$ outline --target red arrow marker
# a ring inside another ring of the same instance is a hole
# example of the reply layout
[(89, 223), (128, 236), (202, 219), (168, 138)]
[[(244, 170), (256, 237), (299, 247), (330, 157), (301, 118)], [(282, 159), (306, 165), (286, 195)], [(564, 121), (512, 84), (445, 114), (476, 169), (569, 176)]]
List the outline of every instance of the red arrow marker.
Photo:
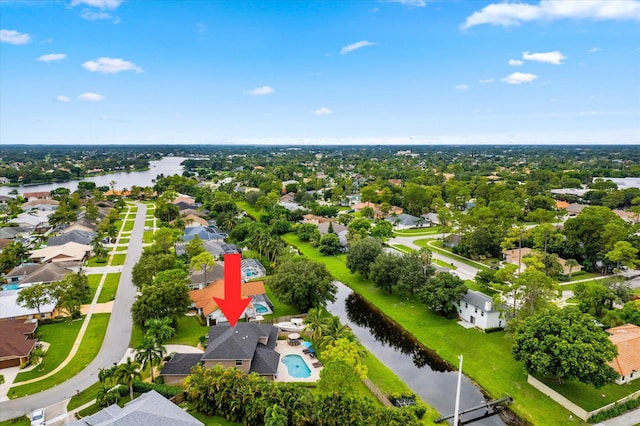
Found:
[(224, 254), (224, 299), (217, 298), (213, 298), (220, 308), (227, 319), (231, 327), (233, 328), (245, 310), (252, 298), (241, 298), (241, 254)]

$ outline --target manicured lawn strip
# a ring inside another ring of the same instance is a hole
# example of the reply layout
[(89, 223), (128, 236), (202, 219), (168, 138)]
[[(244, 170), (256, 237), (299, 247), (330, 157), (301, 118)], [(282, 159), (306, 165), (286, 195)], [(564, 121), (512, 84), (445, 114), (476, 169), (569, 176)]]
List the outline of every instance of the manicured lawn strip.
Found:
[(124, 227), (124, 231), (126, 232), (128, 231), (132, 231), (135, 223), (135, 220), (127, 220), (125, 223)]
[(574, 271), (571, 278), (567, 282), (581, 281), (582, 280), (602, 277), (602, 274), (595, 272), (581, 272), (583, 271), (576, 272)]
[[(412, 248), (401, 244), (396, 244), (398, 245), (391, 245), (389, 246), (403, 253), (410, 253), (416, 251)], [(453, 270), (458, 269), (455, 266), (441, 260), (432, 258), (432, 263), (433, 263), (438, 266), (447, 268)]]
[(114, 222), (114, 224), (118, 230), (119, 232), (122, 228), (122, 220), (117, 220), (119, 221)]
[(123, 237), (119, 239), (119, 244), (128, 244), (130, 240), (130, 238), (128, 237)]
[(154, 221), (151, 219), (146, 219), (145, 222), (145, 227), (153, 227), (153, 225)]
[(26, 416), (22, 416), (22, 417), (0, 422), (0, 426), (30, 426), (31, 423), (29, 418)]
[(95, 358), (101, 347), (109, 320), (110, 314), (93, 314), (79, 348), (78, 351), (69, 364), (56, 374), (40, 381), (18, 387), (12, 388), (10, 392), (14, 392), (15, 395), (22, 396), (33, 394), (53, 387), (67, 380), (77, 374), (83, 369)]
[(137, 213), (138, 209), (138, 207), (136, 206), (132, 206), (134, 207), (130, 207), (130, 213)]
[(591, 411), (618, 400), (636, 391), (640, 390), (640, 380), (635, 380), (624, 385), (610, 384), (602, 387), (594, 391), (593, 387), (577, 382), (568, 382), (560, 385), (553, 380), (542, 380), (546, 384), (586, 410)]
[(102, 274), (89, 274), (91, 275), (87, 275), (88, 280), (88, 284), (91, 290), (91, 295), (89, 299), (86, 303), (90, 303), (92, 301), (100, 282), (101, 278), (102, 278)]
[(79, 395), (74, 395), (69, 402), (67, 406), (67, 411), (70, 411), (87, 403), (95, 399), (97, 395), (98, 390), (101, 389), (103, 384), (100, 382), (96, 382), (88, 388), (80, 392)]
[(296, 315), (301, 313), (299, 309), (292, 305), (287, 305), (283, 303), (274, 295), (269, 286), (265, 284), (266, 293), (274, 308), (274, 313), (269, 317), (274, 318), (283, 316)]
[(208, 416), (192, 409), (188, 409), (187, 412), (194, 417), (201, 421), (206, 426), (239, 426), (242, 424), (229, 421), (219, 416)]
[(105, 303), (115, 299), (116, 294), (121, 273), (108, 273), (104, 283), (100, 294), (98, 299), (98, 303)]
[(264, 214), (264, 213), (257, 210), (247, 202), (245, 201), (236, 201), (236, 205), (241, 209), (245, 211), (248, 215), (256, 221), (259, 222)]
[(116, 251), (120, 252), (123, 251), (127, 251), (128, 249), (128, 245), (122, 244), (124, 245), (119, 245), (116, 247)]
[(114, 254), (110, 266), (118, 266), (123, 265), (125, 260), (126, 254)]
[(514, 398), (513, 409), (524, 418), (536, 424), (572, 425), (585, 423), (575, 420), (567, 420), (572, 414), (536, 390), (526, 382), (526, 374), (522, 365), (514, 360), (511, 354), (511, 339), (502, 332), (486, 334), (473, 329), (465, 329), (457, 325), (454, 320), (448, 320), (433, 313), (420, 303), (407, 300), (395, 294), (390, 295), (374, 287), (371, 282), (362, 278), (359, 274), (353, 275), (347, 270), (345, 262), (346, 256), (328, 257), (321, 256), (317, 250), (307, 243), (303, 243), (293, 233), (282, 236), (284, 241), (294, 245), (307, 257), (324, 263), (335, 278), (343, 282), (362, 295), (428, 347), (434, 349), (441, 357), (454, 365), (458, 363), (457, 356), (463, 353), (465, 361), (464, 370), (466, 375), (476, 381), (495, 399), (508, 395)]
[(81, 327), (84, 317), (74, 321), (70, 325), (67, 320), (53, 324), (47, 324), (39, 326), (36, 333), (40, 338), (40, 340), (51, 344), (41, 365), (30, 371), (22, 372), (18, 374), (14, 383), (25, 381), (44, 375), (57, 368), (68, 355), (71, 349)]
[(439, 226), (435, 226), (428, 228), (421, 228), (402, 230), (394, 231), (394, 234), (398, 236), (408, 236), (429, 235), (438, 234), (441, 230)]
[[(421, 247), (427, 247), (433, 251), (454, 259), (470, 266), (481, 269), (489, 269), (489, 267), (479, 262), (474, 261), (458, 255), (442, 247), (442, 242), (436, 240), (425, 238), (427, 239), (419, 239), (414, 241), (414, 245), (415, 244)], [(434, 244), (429, 244), (432, 240)]]
[(143, 243), (152, 243), (153, 241), (153, 231), (144, 231), (143, 238)]
[(132, 328), (132, 332), (130, 340), (129, 347), (134, 348), (140, 345), (142, 341), (144, 334), (141, 329), (134, 325)]
[(89, 267), (100, 267), (107, 266), (107, 263), (108, 257), (104, 259), (104, 262), (98, 262), (98, 258), (94, 257), (92, 257), (86, 262), (86, 266)]
[(178, 320), (178, 323), (176, 329), (176, 335), (172, 338), (165, 342), (165, 344), (180, 344), (193, 346), (197, 346), (200, 337), (208, 333), (209, 329), (205, 326), (202, 326), (195, 316), (184, 316)]

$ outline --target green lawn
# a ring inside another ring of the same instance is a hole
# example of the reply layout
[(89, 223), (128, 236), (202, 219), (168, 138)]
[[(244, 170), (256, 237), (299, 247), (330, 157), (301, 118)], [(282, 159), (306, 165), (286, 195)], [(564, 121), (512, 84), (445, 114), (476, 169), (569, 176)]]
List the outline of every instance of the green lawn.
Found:
[(153, 227), (154, 223), (155, 222), (151, 219), (146, 219), (145, 222), (145, 227)]
[(247, 202), (245, 201), (236, 201), (236, 205), (241, 209), (245, 211), (248, 215), (256, 221), (259, 222), (264, 214), (263, 212), (257, 210)]
[(100, 382), (96, 382), (88, 388), (80, 392), (79, 395), (74, 395), (69, 402), (67, 406), (67, 411), (70, 411), (87, 403), (95, 399), (97, 395), (98, 390), (101, 389), (103, 384)]
[[(438, 253), (451, 258), (455, 260), (473, 267), (481, 269), (489, 269), (488, 266), (483, 264), (453, 253), (449, 250), (442, 247), (442, 243), (443, 242), (427, 238), (426, 238), (424, 239), (419, 239), (414, 241), (414, 245), (415, 244), (421, 247), (427, 247), (431, 250)], [(434, 242), (430, 244), (431, 240)]]
[(90, 322), (83, 339), (77, 352), (69, 364), (56, 374), (40, 381), (17, 387), (12, 387), (9, 392), (12, 398), (22, 396), (33, 394), (53, 387), (60, 383), (64, 382), (78, 373), (88, 365), (96, 356), (102, 344), (110, 316), (110, 314), (93, 314)]
[(130, 213), (137, 213), (138, 209), (138, 207), (136, 206), (132, 206), (134, 207), (130, 207)]
[(125, 260), (126, 254), (114, 254), (110, 266), (118, 266), (123, 265)]
[(121, 273), (108, 273), (104, 283), (100, 294), (98, 299), (98, 303), (103, 303), (108, 302), (115, 299), (116, 294)]
[(206, 426), (238, 426), (242, 424), (229, 421), (222, 417), (218, 416), (207, 416), (192, 409), (188, 409), (187, 412), (194, 417), (201, 421)]
[(176, 329), (176, 335), (165, 343), (168, 344), (182, 344), (186, 345), (197, 346), (200, 337), (208, 333), (208, 329), (206, 326), (202, 326), (195, 316), (184, 316), (178, 320), (178, 323)]
[(132, 231), (135, 223), (135, 220), (127, 220), (125, 223), (123, 231), (128, 232), (128, 231)]
[(413, 236), (432, 235), (440, 233), (441, 229), (438, 225), (430, 228), (421, 228), (402, 230), (394, 231), (395, 236)]
[(302, 313), (298, 308), (292, 305), (287, 305), (281, 302), (273, 293), (268, 285), (264, 285), (267, 292), (267, 295), (273, 305), (274, 309), (274, 313), (272, 314), (274, 318), (282, 316), (296, 315)]
[(146, 243), (152, 243), (153, 241), (153, 231), (144, 231), (143, 238), (143, 242)]
[(30, 426), (31, 423), (29, 418), (26, 416), (22, 416), (22, 417), (0, 422), (0, 426)]
[(640, 390), (640, 380), (635, 380), (624, 385), (611, 384), (602, 387), (594, 391), (593, 387), (577, 382), (570, 382), (560, 385), (551, 380), (546, 380), (546, 384), (586, 410), (591, 411), (618, 400), (636, 391)]
[(90, 300), (85, 302), (85, 303), (89, 303), (92, 301), (100, 282), (101, 278), (102, 278), (102, 274), (89, 274), (91, 275), (87, 275), (88, 280), (88, 284), (91, 290), (91, 295), (89, 299)]
[(568, 280), (568, 282), (573, 282), (588, 279), (597, 278), (602, 277), (602, 274), (595, 272), (584, 272), (580, 271), (578, 272), (574, 272), (572, 275), (571, 279)]
[(71, 324), (67, 321), (51, 324), (40, 325), (37, 330), (37, 335), (40, 336), (40, 340), (51, 344), (41, 365), (30, 371), (22, 372), (18, 374), (14, 383), (25, 381), (44, 375), (57, 368), (68, 355), (74, 343), (82, 324), (84, 317), (74, 321)]
[(122, 227), (122, 220), (118, 220), (114, 222), (114, 224), (118, 230), (120, 233), (120, 231)]
[[(447, 268), (452, 270), (456, 270), (457, 268), (456, 266), (438, 259), (432, 259), (432, 263), (433, 263), (438, 266)], [(391, 245), (391, 247), (401, 252), (406, 253), (410, 253), (416, 251), (412, 248), (401, 244), (396, 244), (398, 245)]]
[(120, 252), (123, 251), (127, 251), (128, 249), (128, 245), (124, 244), (122, 245), (120, 245), (116, 246), (116, 251)]
[(127, 236), (128, 237), (121, 237), (119, 240), (119, 244), (128, 244), (130, 240), (131, 239)]
[(86, 265), (88, 267), (98, 267), (107, 266), (107, 262), (108, 258), (106, 258), (105, 257), (104, 262), (98, 262), (98, 258), (97, 258), (94, 256), (87, 260)]
[(525, 419), (540, 425), (572, 425), (585, 423), (575, 419), (568, 420), (571, 413), (536, 390), (526, 382), (526, 373), (522, 365), (514, 360), (511, 354), (511, 339), (503, 332), (486, 334), (474, 329), (465, 329), (456, 324), (455, 320), (448, 320), (435, 314), (418, 302), (409, 301), (395, 293), (391, 295), (374, 287), (370, 281), (364, 279), (358, 274), (352, 275), (346, 267), (344, 255), (333, 257), (323, 257), (310, 244), (301, 242), (294, 234), (285, 234), (282, 239), (294, 245), (309, 258), (325, 263), (334, 277), (348, 285), (396, 321), (426, 346), (435, 350), (440, 357), (455, 365), (459, 354), (465, 355), (464, 373), (478, 383), (495, 399), (508, 395), (514, 398), (512, 409)]

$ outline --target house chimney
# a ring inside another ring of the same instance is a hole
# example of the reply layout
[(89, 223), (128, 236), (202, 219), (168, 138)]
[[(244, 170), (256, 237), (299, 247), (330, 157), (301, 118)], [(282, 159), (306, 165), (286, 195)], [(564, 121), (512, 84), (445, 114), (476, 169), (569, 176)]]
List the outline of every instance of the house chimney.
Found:
[(492, 310), (492, 302), (490, 301), (486, 301), (484, 305), (484, 310), (488, 312)]

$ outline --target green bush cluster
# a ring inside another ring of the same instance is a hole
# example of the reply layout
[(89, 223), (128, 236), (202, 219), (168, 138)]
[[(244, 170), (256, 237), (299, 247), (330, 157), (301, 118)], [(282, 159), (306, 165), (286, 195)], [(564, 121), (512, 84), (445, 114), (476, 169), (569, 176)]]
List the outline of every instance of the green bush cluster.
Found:
[[(182, 389), (180, 387), (163, 384), (153, 383), (149, 383), (138, 381), (133, 381), (133, 389), (135, 393), (145, 393), (154, 390), (162, 395), (167, 398), (170, 398), (180, 393), (182, 393)], [(128, 391), (125, 386), (125, 395)]]

